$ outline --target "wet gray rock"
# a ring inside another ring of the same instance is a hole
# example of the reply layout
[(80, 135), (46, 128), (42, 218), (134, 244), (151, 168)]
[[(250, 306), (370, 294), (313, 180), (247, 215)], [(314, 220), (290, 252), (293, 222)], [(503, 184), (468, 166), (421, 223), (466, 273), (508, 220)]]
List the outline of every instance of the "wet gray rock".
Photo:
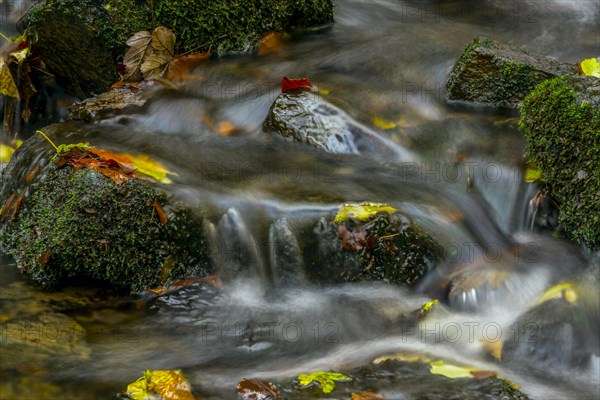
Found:
[(141, 92), (137, 90), (123, 89), (113, 89), (113, 90), (71, 105), (68, 110), (69, 118), (73, 120), (87, 122), (93, 122), (113, 116), (130, 110), (134, 110), (138, 109), (144, 105), (146, 101)]
[(408, 151), (395, 144), (374, 131), (354, 120), (342, 110), (324, 99), (315, 93), (296, 90), (291, 90), (278, 96), (272, 106), (264, 125), (265, 131), (277, 134), (288, 140), (307, 144), (331, 153), (350, 154), (359, 154), (388, 161), (414, 161), (414, 156)]
[(451, 71), (446, 87), (447, 91), (446, 95), (448, 100), (455, 100), (483, 104), (494, 107), (517, 108), (523, 100), (537, 85), (545, 80), (565, 75), (572, 75), (577, 74), (577, 69), (574, 65), (563, 63), (551, 58), (530, 53), (523, 49), (506, 45), (484, 37), (478, 37), (468, 44)]

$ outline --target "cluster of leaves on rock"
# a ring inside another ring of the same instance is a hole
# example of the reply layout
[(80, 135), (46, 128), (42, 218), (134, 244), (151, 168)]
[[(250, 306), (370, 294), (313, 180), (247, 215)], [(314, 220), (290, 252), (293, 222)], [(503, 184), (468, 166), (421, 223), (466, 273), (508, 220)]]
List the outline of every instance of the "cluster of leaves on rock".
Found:
[(22, 110), (21, 117), (27, 124), (31, 115), (31, 110), (29, 104), (30, 100), (37, 92), (36, 86), (33, 81), (51, 81), (55, 78), (45, 70), (45, 66), (41, 58), (33, 53), (26, 38), (22, 36), (10, 39), (1, 34), (0, 36), (11, 43), (0, 55), (0, 94), (20, 100)]
[(152, 33), (145, 31), (138, 32), (128, 39), (126, 43), (130, 47), (125, 56), (123, 62), (124, 69), (123, 74), (123, 80), (133, 82), (143, 80), (156, 79), (161, 78), (169, 72), (170, 77), (174, 77), (181, 76), (183, 73), (209, 58), (209, 53), (184, 54), (176, 56), (175, 51), (176, 36), (171, 30), (163, 26), (155, 28)]

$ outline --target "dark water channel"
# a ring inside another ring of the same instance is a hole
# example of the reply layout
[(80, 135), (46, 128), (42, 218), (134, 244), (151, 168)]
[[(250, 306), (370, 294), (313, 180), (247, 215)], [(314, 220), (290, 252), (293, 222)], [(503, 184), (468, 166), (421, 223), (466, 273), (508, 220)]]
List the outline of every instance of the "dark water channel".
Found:
[[(143, 112), (111, 119), (94, 125), (63, 125), (72, 143), (84, 141), (108, 150), (144, 153), (164, 162), (176, 175), (166, 190), (186, 201), (224, 215), (214, 227), (216, 241), (236, 241), (242, 256), (219, 255), (214, 259), (225, 283), (221, 290), (203, 282), (148, 302), (94, 288), (70, 288), (57, 293), (40, 293), (22, 280), (12, 260), (3, 255), (0, 264), (1, 398), (111, 398), (148, 369), (182, 369), (198, 395), (212, 399), (235, 399), (235, 385), (244, 377), (272, 380), (289, 390), (289, 398), (312, 398), (310, 394), (291, 390), (297, 374), (319, 370), (352, 371), (384, 355), (401, 353), (494, 371), (517, 384), (525, 394), (536, 399), (592, 399), (600, 396), (598, 258), (571, 243), (529, 230), (528, 202), (538, 188), (523, 181), (525, 140), (517, 130), (517, 115), (444, 104), (443, 89), (448, 73), (467, 42), (481, 35), (572, 63), (600, 53), (599, 5), (598, 1), (339, 1), (333, 27), (292, 37), (281, 52), (261, 57), (241, 57), (213, 61), (196, 71), (197, 78), (178, 91), (157, 91)], [(301, 220), (336, 211), (338, 204), (351, 201), (387, 202), (413, 219), (442, 244), (450, 261), (432, 271), (421, 288), (411, 291), (381, 283), (318, 286), (307, 282), (290, 288), (282, 277), (277, 248), (287, 244), (273, 241), (277, 220)], [(302, 146), (272, 140), (261, 129), (283, 76), (308, 76), (319, 89), (313, 94), (333, 103), (361, 123), (378, 131), (411, 158), (410, 163), (394, 163), (353, 155), (333, 155)], [(393, 371), (365, 372), (356, 379), (366, 383), (322, 398), (350, 398), (350, 391), (375, 390), (389, 399), (485, 398), (488, 389), (483, 382), (455, 385), (405, 366)], [(422, 331), (406, 331), (397, 317), (415, 310), (438, 294), (431, 289), (457, 264), (467, 271), (490, 271), (506, 279), (457, 294), (452, 300), (436, 306)], [(561, 314), (559, 309), (542, 311), (532, 319), (520, 319), (547, 288), (567, 281), (575, 286), (580, 305)], [(532, 335), (544, 325), (550, 334), (533, 355), (518, 346), (501, 362), (490, 356), (489, 343), (519, 341), (519, 335)], [(231, 137), (221, 137), (210, 127), (226, 119), (242, 131)], [(40, 145), (31, 157), (48, 160), (51, 150)], [(559, 321), (577, 321), (563, 326)]]

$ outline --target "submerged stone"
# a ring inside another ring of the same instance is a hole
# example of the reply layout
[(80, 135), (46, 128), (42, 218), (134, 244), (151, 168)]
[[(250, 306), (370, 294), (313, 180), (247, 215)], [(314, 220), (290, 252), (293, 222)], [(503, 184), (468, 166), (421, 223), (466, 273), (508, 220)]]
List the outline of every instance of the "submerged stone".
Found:
[[(19, 267), (36, 283), (47, 288), (88, 280), (105, 283), (113, 287), (137, 291), (147, 287), (156, 287), (168, 281), (194, 275), (205, 275), (211, 268), (202, 233), (202, 225), (189, 208), (175, 202), (157, 186), (148, 181), (135, 178), (120, 184), (92, 169), (77, 170), (69, 165), (59, 168), (51, 161), (51, 153), (38, 151), (44, 139), (37, 135), (25, 143), (13, 156), (0, 181), (0, 204), (4, 204), (0, 224), (0, 246), (15, 259)], [(166, 214), (161, 216), (156, 204), (160, 205)], [(51, 126), (44, 130), (49, 132), (56, 130)]]
[(523, 102), (519, 127), (527, 139), (527, 155), (541, 170), (551, 197), (556, 201), (560, 210), (559, 222), (566, 236), (586, 246), (592, 251), (600, 249), (600, 91), (600, 79), (594, 77), (575, 76), (552, 79), (540, 84)]
[(18, 28), (26, 33), (33, 46), (43, 59), (49, 71), (57, 77), (58, 82), (74, 94), (82, 98), (104, 92), (110, 84), (118, 79), (116, 64), (126, 52), (126, 40), (138, 31), (150, 31), (155, 27), (162, 25), (172, 29), (177, 37), (175, 53), (181, 53), (195, 49), (205, 51), (210, 43), (218, 53), (249, 51), (256, 47), (262, 35), (270, 31), (281, 32), (331, 23), (333, 19), (333, 4), (331, 0), (305, 0), (301, 1), (273, 0), (227, 2), (203, 0), (194, 2), (174, 0), (156, 0), (151, 3), (129, 0), (110, 0), (103, 2), (87, 0), (47, 0), (35, 4), (19, 22)]
[(574, 65), (563, 63), (551, 58), (533, 54), (523, 49), (506, 45), (484, 37), (478, 37), (468, 44), (451, 71), (446, 87), (448, 100), (454, 100), (478, 103), (496, 107), (517, 108), (524, 98), (534, 89), (536, 85), (546, 80), (568, 74), (573, 75), (578, 73)]

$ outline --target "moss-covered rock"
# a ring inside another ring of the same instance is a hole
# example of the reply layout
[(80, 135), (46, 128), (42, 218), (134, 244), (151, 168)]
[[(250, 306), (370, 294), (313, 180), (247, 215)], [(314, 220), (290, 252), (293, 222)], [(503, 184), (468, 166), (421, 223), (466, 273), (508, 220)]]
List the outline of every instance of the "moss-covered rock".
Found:
[(484, 37), (478, 37), (466, 46), (463, 53), (454, 66), (450, 74), (446, 87), (447, 91), (446, 95), (448, 100), (455, 100), (479, 103), (497, 107), (516, 108), (525, 97), (538, 84), (545, 80), (564, 75), (577, 73), (576, 67), (550, 58), (532, 54), (520, 48), (508, 46)]
[(399, 212), (384, 204), (364, 203), (360, 204), (348, 204), (340, 207), (340, 212), (333, 218), (322, 218), (317, 227), (312, 229), (317, 233), (316, 249), (306, 245), (305, 250), (309, 279), (320, 282), (349, 282), (367, 280), (378, 280), (398, 284), (412, 286), (441, 258), (441, 246), (416, 224), (408, 219)]
[(333, 5), (331, 0), (304, 0), (300, 1), (282, 0), (189, 1), (171, 0), (140, 1), (134, 0), (109, 0), (101, 2), (86, 0), (46, 0), (35, 5), (19, 22), (19, 29), (25, 32), (51, 72), (57, 76), (59, 83), (79, 97), (84, 98), (105, 91), (110, 84), (118, 79), (116, 67), (117, 60), (123, 56), (126, 50), (125, 41), (136, 32), (163, 25), (172, 29), (177, 37), (176, 52), (181, 53), (209, 44), (220, 53), (247, 51), (255, 47), (263, 34), (269, 31), (284, 31), (329, 23), (333, 21)]
[[(133, 178), (119, 185), (92, 169), (75, 170), (71, 165), (59, 168), (33, 150), (42, 138), (33, 136), (16, 152), (4, 173), (0, 185), (0, 204), (4, 204), (0, 229), (0, 246), (15, 259), (19, 267), (35, 282), (45, 287), (53, 287), (74, 281), (89, 280), (104, 282), (112, 286), (136, 291), (146, 287), (155, 287), (167, 281), (193, 275), (207, 274), (211, 267), (203, 239), (201, 223), (189, 209), (175, 203), (162, 191), (148, 182)], [(167, 223), (161, 222), (154, 202), (159, 203), (167, 213)], [(39, 168), (36, 178), (31, 182), (30, 170)], [(37, 166), (32, 166), (32, 158), (38, 160)]]
[(547, 81), (539, 85), (524, 101), (521, 110), (520, 128), (527, 138), (527, 155), (543, 172), (544, 179), (553, 197), (558, 203), (560, 210), (559, 221), (567, 237), (586, 245), (592, 250), (600, 250), (600, 79), (592, 77), (562, 77)]

